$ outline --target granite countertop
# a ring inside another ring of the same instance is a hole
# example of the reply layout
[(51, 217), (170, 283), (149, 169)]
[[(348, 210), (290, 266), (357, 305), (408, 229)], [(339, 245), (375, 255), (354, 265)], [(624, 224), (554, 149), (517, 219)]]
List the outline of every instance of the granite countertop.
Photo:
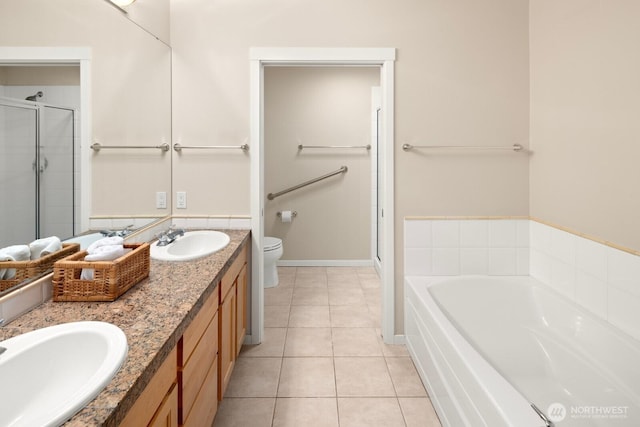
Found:
[(88, 320), (109, 322), (121, 328), (127, 336), (129, 350), (125, 362), (113, 379), (101, 393), (64, 426), (117, 426), (121, 421), (172, 349), (177, 345), (178, 341), (209, 295), (217, 288), (217, 284), (238, 254), (237, 249), (249, 238), (250, 230), (224, 230), (231, 238), (229, 245), (219, 252), (197, 260), (185, 262), (166, 262), (151, 260), (150, 276), (136, 285), (114, 302), (54, 302), (50, 300), (11, 322), (0, 329), (0, 341), (39, 328), (68, 322)]

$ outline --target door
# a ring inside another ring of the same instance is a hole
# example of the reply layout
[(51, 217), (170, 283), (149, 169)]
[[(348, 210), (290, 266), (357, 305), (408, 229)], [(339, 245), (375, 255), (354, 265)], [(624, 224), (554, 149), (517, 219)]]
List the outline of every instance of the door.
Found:
[(40, 161), (38, 174), (40, 183), (39, 206), (39, 237), (57, 236), (64, 239), (74, 235), (74, 170), (74, 110), (49, 106), (45, 106), (41, 108), (40, 129)]
[(38, 167), (39, 161), (37, 154), (38, 112), (37, 108), (7, 101), (0, 99), (0, 247), (23, 243), (29, 243), (37, 237), (37, 183), (35, 171)]

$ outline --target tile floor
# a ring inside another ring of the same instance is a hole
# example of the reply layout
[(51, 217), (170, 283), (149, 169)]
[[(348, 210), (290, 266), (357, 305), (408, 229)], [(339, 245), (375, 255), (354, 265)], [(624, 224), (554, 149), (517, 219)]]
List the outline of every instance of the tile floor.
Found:
[(224, 398), (219, 408), (213, 427), (317, 427), (406, 427), (440, 427), (440, 423), (405, 347), (383, 344), (380, 335), (381, 303), (380, 282), (373, 268), (327, 267), (280, 267), (280, 286), (265, 290), (265, 341), (258, 346), (243, 346)]

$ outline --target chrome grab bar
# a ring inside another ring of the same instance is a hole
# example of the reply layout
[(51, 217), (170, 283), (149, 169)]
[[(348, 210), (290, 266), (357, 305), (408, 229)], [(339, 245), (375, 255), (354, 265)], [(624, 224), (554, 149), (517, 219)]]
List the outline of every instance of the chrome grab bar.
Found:
[(309, 185), (325, 179), (342, 173), (346, 173), (348, 170), (347, 166), (343, 166), (337, 170), (324, 175), (314, 179), (309, 180), (297, 185), (276, 193), (269, 193), (267, 196), (268, 200), (272, 200), (280, 196)]
[(406, 143), (401, 147), (405, 151), (409, 151), (415, 148), (422, 149), (453, 149), (492, 150), (506, 150), (519, 151), (523, 150), (523, 146), (519, 144), (514, 144), (510, 147), (494, 146), (442, 146), (420, 145), (417, 146)]
[(173, 148), (176, 152), (180, 152), (183, 149), (236, 149), (238, 148), (246, 152), (250, 149), (248, 144), (243, 144), (239, 146), (209, 146), (193, 145), (195, 146), (182, 145), (178, 143), (173, 144)]
[(335, 145), (329, 146), (307, 145), (298, 144), (298, 150), (302, 150), (306, 148), (319, 149), (329, 148), (332, 149), (341, 149), (345, 148), (347, 149), (362, 148), (366, 148), (364, 149), (369, 150), (371, 149), (371, 145), (370, 144), (359, 146), (333, 146)]
[(164, 152), (168, 151), (170, 148), (168, 143), (164, 143), (160, 145), (154, 146), (124, 146), (120, 145), (116, 146), (106, 146), (96, 142), (89, 147), (96, 152), (98, 152), (102, 149), (159, 149)]

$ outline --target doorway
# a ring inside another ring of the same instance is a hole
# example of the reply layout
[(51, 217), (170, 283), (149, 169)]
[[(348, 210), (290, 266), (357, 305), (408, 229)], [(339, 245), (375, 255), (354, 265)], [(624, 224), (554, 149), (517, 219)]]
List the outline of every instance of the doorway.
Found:
[[(266, 193), (276, 193), (345, 167), (345, 171), (305, 186), (268, 199), (265, 206), (265, 235), (282, 239), (284, 254), (277, 265), (284, 266), (368, 267), (373, 265), (372, 246), (376, 241), (372, 236), (372, 208), (375, 198), (373, 177), (375, 172), (377, 145), (372, 143), (371, 110), (372, 87), (379, 87), (380, 67), (279, 67), (265, 67), (265, 117), (264, 121), (265, 189)], [(295, 212), (295, 216), (282, 217), (282, 212)]]
[(252, 244), (253, 263), (252, 272), (251, 335), (247, 338), (248, 343), (255, 344), (262, 342), (264, 330), (264, 290), (262, 285), (264, 272), (263, 244), (265, 225), (265, 199), (264, 170), (265, 166), (264, 143), (264, 68), (270, 66), (371, 66), (380, 67), (380, 87), (381, 95), (380, 126), (382, 130), (380, 137), (380, 174), (384, 189), (380, 204), (384, 212), (382, 219), (383, 227), (383, 254), (381, 258), (382, 302), (382, 333), (384, 341), (388, 343), (395, 343), (395, 322), (394, 247), (393, 224), (394, 220), (393, 197), (393, 156), (394, 152), (393, 123), (394, 112), (393, 108), (394, 88), (393, 84), (395, 52), (394, 48), (353, 48), (324, 49), (320, 48), (252, 48), (250, 53), (251, 131), (251, 198)]

